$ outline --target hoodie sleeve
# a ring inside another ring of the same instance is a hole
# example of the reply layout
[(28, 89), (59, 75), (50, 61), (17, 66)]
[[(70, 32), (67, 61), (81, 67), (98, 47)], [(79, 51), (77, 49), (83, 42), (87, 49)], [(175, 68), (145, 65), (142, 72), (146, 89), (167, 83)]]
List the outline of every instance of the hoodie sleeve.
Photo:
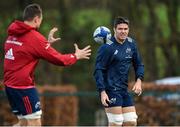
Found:
[(144, 79), (144, 64), (142, 62), (139, 52), (137, 48), (136, 42), (134, 42), (134, 51), (135, 49), (133, 56), (133, 66), (135, 71), (136, 81), (138, 78), (142, 80)]
[(106, 73), (107, 68), (111, 58), (111, 54), (110, 49), (108, 46), (108, 45), (105, 44), (103, 45), (99, 48), (96, 60), (94, 75), (94, 77), (96, 81), (96, 85), (99, 92), (101, 92), (105, 90), (105, 80), (104, 78), (106, 77), (104, 77)]
[(48, 61), (53, 64), (61, 66), (68, 66), (76, 63), (77, 59), (74, 53), (68, 54), (62, 54), (57, 51), (53, 48), (52, 48), (45, 38), (41, 35), (35, 37), (37, 37), (37, 38), (35, 42), (33, 44), (33, 49), (35, 50), (33, 54), (37, 57)]

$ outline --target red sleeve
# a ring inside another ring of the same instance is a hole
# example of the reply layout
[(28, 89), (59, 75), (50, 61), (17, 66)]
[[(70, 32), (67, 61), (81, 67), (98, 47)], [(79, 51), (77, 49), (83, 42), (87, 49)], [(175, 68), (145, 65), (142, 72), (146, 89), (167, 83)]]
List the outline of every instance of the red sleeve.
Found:
[(52, 48), (45, 38), (41, 35), (37, 36), (35, 37), (37, 37), (36, 41), (34, 41), (33, 49), (35, 50), (34, 55), (39, 58), (41, 58), (50, 62), (51, 63), (56, 64), (54, 65), (66, 66), (71, 65), (76, 63), (77, 59), (74, 53), (68, 54), (62, 54), (57, 51), (53, 48)]

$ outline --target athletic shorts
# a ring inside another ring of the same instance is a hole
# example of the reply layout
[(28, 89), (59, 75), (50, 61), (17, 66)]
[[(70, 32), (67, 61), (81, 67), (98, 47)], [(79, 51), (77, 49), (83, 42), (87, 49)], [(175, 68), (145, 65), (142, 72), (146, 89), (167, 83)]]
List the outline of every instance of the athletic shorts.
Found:
[(105, 108), (119, 106), (124, 107), (134, 106), (134, 103), (132, 98), (129, 92), (127, 91), (129, 90), (126, 90), (122, 89), (124, 90), (114, 91), (106, 91), (106, 92), (108, 96), (110, 101), (106, 103), (109, 105), (106, 107), (105, 105)]
[(36, 112), (41, 111), (40, 102), (38, 95), (38, 93), (36, 89), (35, 88), (21, 89), (17, 89), (11, 88), (6, 86), (5, 89), (7, 97), (11, 107), (13, 113), (18, 116), (22, 116), (35, 113)]

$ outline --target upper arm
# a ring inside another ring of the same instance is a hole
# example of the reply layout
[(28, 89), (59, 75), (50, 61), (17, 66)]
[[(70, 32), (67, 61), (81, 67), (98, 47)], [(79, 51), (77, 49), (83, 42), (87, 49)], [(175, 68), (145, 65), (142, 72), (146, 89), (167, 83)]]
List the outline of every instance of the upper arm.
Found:
[(134, 42), (133, 46), (134, 50), (133, 59), (133, 64), (136, 65), (142, 64), (142, 60), (139, 52), (138, 49), (136, 42)]
[(136, 76), (136, 80), (138, 78), (143, 79), (144, 75), (144, 65), (141, 58), (140, 54), (137, 47), (136, 43), (134, 43), (134, 49), (133, 60), (133, 64)]
[(112, 54), (111, 51), (111, 47), (105, 44), (101, 46), (98, 51), (96, 61), (96, 69), (99, 69), (106, 70), (107, 68), (110, 63)]

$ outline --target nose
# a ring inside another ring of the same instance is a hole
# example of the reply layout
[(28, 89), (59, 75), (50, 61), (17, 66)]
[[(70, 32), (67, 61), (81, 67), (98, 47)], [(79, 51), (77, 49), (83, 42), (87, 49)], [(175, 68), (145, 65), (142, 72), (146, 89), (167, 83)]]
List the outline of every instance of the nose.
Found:
[(125, 32), (125, 29), (122, 29), (122, 32)]

